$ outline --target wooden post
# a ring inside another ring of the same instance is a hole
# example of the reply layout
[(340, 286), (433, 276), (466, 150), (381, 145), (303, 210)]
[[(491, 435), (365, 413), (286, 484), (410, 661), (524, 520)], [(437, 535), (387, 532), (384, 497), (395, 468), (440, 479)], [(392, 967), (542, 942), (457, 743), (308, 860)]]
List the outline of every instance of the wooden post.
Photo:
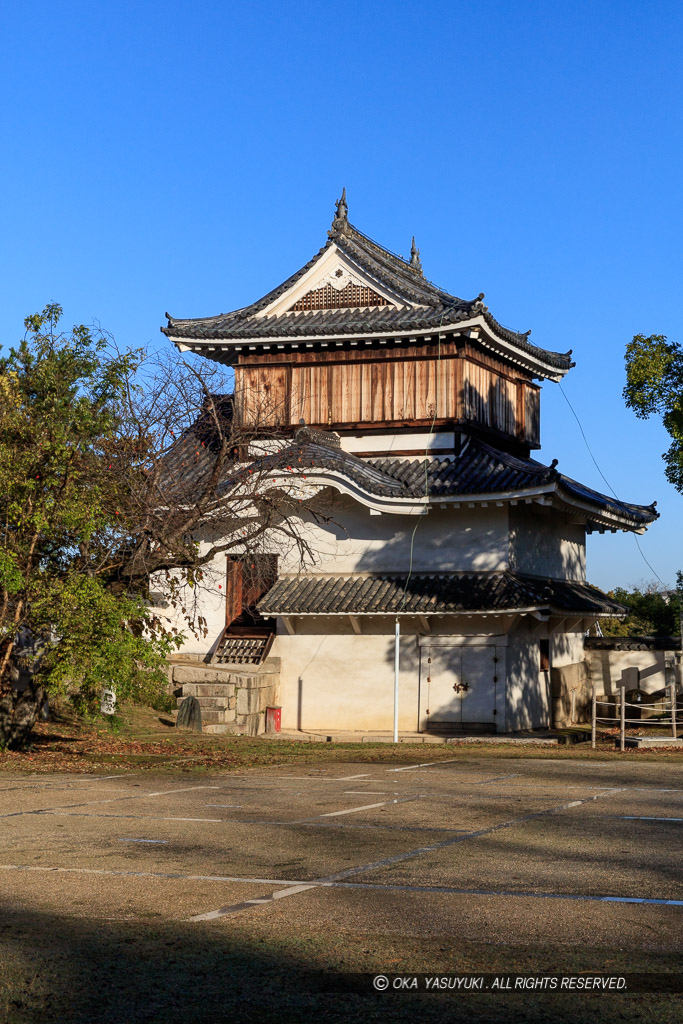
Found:
[(671, 701), (672, 729), (672, 735), (675, 739), (677, 735), (676, 710), (676, 681), (674, 653), (666, 651), (664, 656), (665, 658), (665, 685)]
[(626, 712), (625, 697), (626, 689), (624, 685), (620, 685), (620, 750), (622, 753), (625, 749), (625, 728)]
[(592, 722), (591, 743), (592, 749), (596, 749), (596, 736), (597, 714), (597, 707), (596, 690), (595, 681), (592, 684)]
[(677, 737), (677, 707), (676, 686), (675, 682), (671, 684), (670, 690), (670, 694), (672, 706), (672, 736), (675, 740)]

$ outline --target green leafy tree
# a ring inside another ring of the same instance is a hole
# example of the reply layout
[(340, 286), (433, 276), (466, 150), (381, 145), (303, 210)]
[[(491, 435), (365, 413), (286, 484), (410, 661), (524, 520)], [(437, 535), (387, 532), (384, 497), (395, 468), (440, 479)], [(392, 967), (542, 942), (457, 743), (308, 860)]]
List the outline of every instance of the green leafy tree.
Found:
[(121, 479), (110, 459), (120, 447), (120, 410), (136, 365), (136, 355), (110, 353), (105, 340), (80, 325), (67, 336), (55, 333), (62, 310), (55, 304), (26, 319), (26, 337), (0, 361), (0, 746), (24, 746), (47, 695), (71, 691), (83, 706), (93, 706), (104, 683), (114, 680), (120, 698), (154, 699), (166, 681), (162, 662), (176, 639), (153, 615), (139, 590), (112, 586), (112, 554), (119, 548), (125, 529), (120, 522)]
[[(215, 364), (195, 365), (176, 356), (150, 364), (142, 352), (118, 352), (105, 335), (82, 326), (59, 334), (60, 306), (52, 305), (25, 320), (26, 337), (0, 361), (0, 746), (24, 746), (47, 695), (68, 692), (81, 707), (95, 707), (103, 686), (114, 682), (117, 696), (150, 702), (165, 692), (165, 657), (183, 642), (181, 628), (206, 632), (196, 595), (206, 588), (217, 594), (225, 582), (225, 552), (247, 559), (250, 554), (297, 550), (302, 565), (313, 560), (303, 525), (308, 513), (320, 518), (320, 499), (296, 489), (296, 468), (287, 464), (277, 483), (277, 456), (240, 461), (268, 433), (256, 422), (244, 427), (236, 420), (234, 397), (224, 395), (223, 369)], [(272, 410), (264, 409), (264, 420), (273, 422)], [(179, 615), (163, 613), (164, 605)]]
[[(680, 631), (681, 590), (668, 591), (656, 583), (635, 585), (632, 589), (616, 588), (609, 595), (626, 607), (628, 611), (626, 616), (622, 619), (613, 618), (601, 621), (601, 629), (606, 636), (676, 636)], [(679, 588), (681, 574), (679, 573)]]
[(633, 409), (638, 417), (644, 418), (659, 414), (672, 442), (664, 457), (666, 478), (683, 494), (683, 348), (677, 343), (671, 342), (663, 335), (636, 335), (627, 347), (625, 356), (627, 383), (623, 393), (627, 406)]

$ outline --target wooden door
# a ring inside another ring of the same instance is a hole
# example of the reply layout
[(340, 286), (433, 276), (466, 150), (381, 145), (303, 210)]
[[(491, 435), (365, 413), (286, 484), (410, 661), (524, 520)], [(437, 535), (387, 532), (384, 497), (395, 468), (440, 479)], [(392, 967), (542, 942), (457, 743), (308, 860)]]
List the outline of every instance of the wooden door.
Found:
[(420, 728), (459, 728), (471, 725), (495, 725), (497, 714), (496, 702), (503, 693), (503, 687), (498, 685), (498, 664), (495, 644), (471, 645), (441, 645), (425, 646), (421, 649)]

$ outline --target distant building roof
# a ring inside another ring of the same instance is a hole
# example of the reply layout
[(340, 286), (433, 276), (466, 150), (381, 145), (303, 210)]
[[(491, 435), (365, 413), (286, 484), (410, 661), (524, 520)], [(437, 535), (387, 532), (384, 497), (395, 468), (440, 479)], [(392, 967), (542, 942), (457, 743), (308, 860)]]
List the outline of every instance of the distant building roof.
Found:
[(592, 650), (639, 651), (675, 651), (681, 649), (681, 635), (676, 636), (615, 636), (586, 637), (585, 644), (586, 649)]

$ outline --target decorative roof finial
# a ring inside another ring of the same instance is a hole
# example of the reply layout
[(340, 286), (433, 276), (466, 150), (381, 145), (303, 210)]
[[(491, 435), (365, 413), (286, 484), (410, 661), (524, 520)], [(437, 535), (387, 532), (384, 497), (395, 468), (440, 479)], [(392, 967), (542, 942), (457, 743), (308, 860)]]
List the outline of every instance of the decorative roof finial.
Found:
[(332, 223), (331, 229), (328, 234), (332, 235), (336, 233), (345, 233), (348, 228), (348, 207), (346, 199), (346, 190), (344, 186), (342, 193), (341, 198), (335, 202), (336, 209), (336, 213)]
[(420, 250), (416, 247), (415, 238), (413, 235), (412, 240), (411, 251), (410, 266), (415, 270), (421, 274), (423, 273), (420, 257)]

